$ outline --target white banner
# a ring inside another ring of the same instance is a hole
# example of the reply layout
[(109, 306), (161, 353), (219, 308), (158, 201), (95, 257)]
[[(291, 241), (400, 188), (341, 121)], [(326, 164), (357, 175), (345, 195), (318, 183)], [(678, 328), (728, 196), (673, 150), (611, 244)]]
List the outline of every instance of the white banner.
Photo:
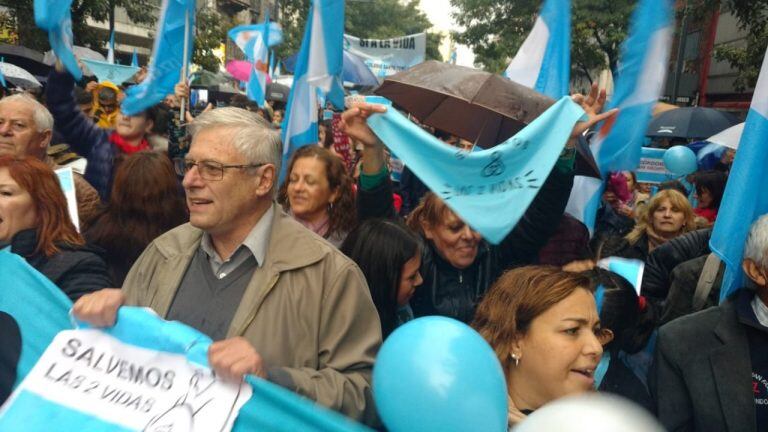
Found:
[[(211, 370), (189, 362), (184, 355), (151, 350), (124, 343), (100, 330), (67, 330), (59, 333), (3, 409), (14, 407), (14, 400), (22, 395), (33, 394), (66, 410), (74, 411), (129, 430), (158, 432), (163, 431), (230, 431), (241, 407), (252, 395), (251, 387), (244, 383), (239, 384), (220, 381), (212, 374)], [(36, 409), (40, 415), (56, 412), (51, 406), (38, 405)], [(59, 412), (59, 430), (68, 430), (66, 417)]]
[(404, 70), (421, 63), (425, 60), (426, 44), (426, 33), (419, 33), (390, 39), (363, 39), (344, 34), (344, 49), (362, 58), (374, 74), (380, 79)]

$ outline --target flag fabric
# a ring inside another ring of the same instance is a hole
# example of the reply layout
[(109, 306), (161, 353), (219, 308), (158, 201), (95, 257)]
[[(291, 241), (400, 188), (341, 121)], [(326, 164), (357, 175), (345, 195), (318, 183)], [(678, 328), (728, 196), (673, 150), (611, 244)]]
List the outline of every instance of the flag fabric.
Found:
[(274, 50), (270, 50), (269, 67), (269, 75), (271, 80), (273, 80), (276, 78), (275, 73), (275, 57)]
[(99, 83), (107, 81), (119, 86), (137, 73), (140, 68), (133, 66), (128, 66), (112, 63), (95, 60), (85, 59), (81, 59), (94, 74), (97, 78)]
[(77, 80), (82, 79), (82, 72), (73, 53), (73, 44), (72, 23), (70, 7), (73, 0), (34, 0), (34, 13), (36, 25), (41, 29), (47, 31), (51, 47), (56, 56), (62, 63), (71, 75)]
[[(24, 258), (12, 253), (7, 248), (0, 250), (0, 267), (4, 270), (0, 281), (0, 311), (7, 313), (16, 321), (22, 335), (21, 355), (18, 363), (16, 387), (26, 377), (55, 338), (62, 331), (75, 329), (68, 313), (73, 304), (58, 287), (28, 264)], [(319, 431), (364, 432), (369, 429), (267, 381), (249, 376), (245, 379), (252, 387), (252, 396), (241, 409), (232, 429), (236, 432), (256, 430), (287, 431)], [(206, 353), (210, 339), (190, 327), (177, 322), (165, 322), (146, 309), (126, 307), (119, 311), (117, 325), (103, 331), (123, 342), (144, 349), (187, 355), (190, 361), (207, 367)], [(56, 410), (49, 400), (39, 397), (26, 397), (19, 399), (21, 411), (11, 412), (10, 403), (5, 405), (0, 416), (0, 430), (46, 431), (51, 430), (87, 430), (82, 428), (63, 426), (74, 424), (65, 422), (84, 422), (83, 416), (72, 410)], [(125, 431), (111, 424), (100, 428), (86, 429), (90, 431)]]
[[(281, 180), (285, 177), (288, 161), (294, 151), (302, 146), (318, 143), (318, 101), (316, 91), (317, 87), (327, 94), (333, 89), (336, 95), (341, 87), (341, 80), (343, 61), (343, 26), (338, 24), (344, 22), (344, 0), (313, 0), (311, 4), (304, 35), (294, 72), (294, 80), (287, 105), (283, 130), (283, 162), (281, 174)], [(333, 97), (334, 102), (339, 103), (338, 97)]]
[(107, 62), (113, 64), (115, 63), (115, 34), (114, 29), (111, 33), (109, 43), (108, 45)]
[(532, 30), (505, 71), (504, 75), (511, 80), (533, 89), (555, 99), (569, 94), (570, 70), (571, 66), (570, 53), (571, 31), (571, 0), (546, 0)]
[[(162, 101), (165, 96), (174, 92), (174, 88), (181, 78), (181, 72), (184, 66), (189, 63), (194, 47), (195, 0), (163, 0), (159, 23), (158, 31), (153, 50), (153, 56), (149, 66), (147, 77), (141, 83), (126, 90), (126, 97), (121, 105), (121, 110), (128, 115), (135, 115)], [(188, 31), (188, 51), (184, 59), (184, 45), (185, 27)]]
[(519, 221), (549, 175), (570, 135), (574, 124), (584, 116), (584, 111), (568, 97), (563, 97), (513, 137), (491, 149), (474, 152), (453, 149), (432, 136), (394, 109), (388, 109), (385, 113), (372, 115), (368, 120), (368, 124), (385, 145), (403, 161), (433, 191), (466, 222), (493, 244), (499, 244)]
[(21, 354), (17, 368), (17, 378), (15, 387), (32, 368), (58, 331), (74, 328), (67, 315), (72, 304), (65, 294), (47, 278), (33, 268), (20, 256), (12, 253), (7, 248), (0, 250), (0, 265), (3, 275), (0, 279), (0, 311), (7, 313), (16, 321), (22, 335)]
[(131, 66), (134, 67), (139, 68), (139, 63), (138, 59), (137, 52), (136, 48), (134, 48), (132, 58)]
[[(607, 178), (609, 172), (625, 170), (634, 171), (639, 164), (646, 126), (652, 118), (652, 109), (661, 94), (665, 80), (673, 27), (673, 2), (669, 0), (641, 0), (632, 15), (628, 37), (623, 44), (615, 91), (608, 109), (618, 108), (620, 113), (601, 124), (597, 133), (590, 146), (603, 178)], [(584, 223), (592, 233), (604, 186), (602, 180), (589, 177), (576, 176), (566, 211)]]
[(744, 246), (751, 224), (764, 214), (768, 213), (768, 191), (765, 187), (766, 169), (768, 165), (768, 102), (768, 49), (763, 62), (743, 131), (725, 189), (710, 241), (711, 250), (719, 256), (725, 264), (726, 268), (720, 293), (721, 302), (730, 294), (743, 286), (743, 276), (741, 268)]
[(249, 77), (246, 87), (246, 94), (248, 98), (261, 106), (265, 104), (266, 86), (268, 72), (269, 48), (280, 44), (283, 40), (283, 34), (282, 29), (278, 23), (270, 22), (268, 14), (262, 24), (238, 26), (230, 30), (228, 36), (242, 49), (251, 65)]
[[(1, 84), (3, 88), (7, 88), (7, 85), (4, 74), (3, 75), (2, 70), (0, 67), (0, 86)], [(0, 57), (0, 63), (4, 63), (4, 57)]]

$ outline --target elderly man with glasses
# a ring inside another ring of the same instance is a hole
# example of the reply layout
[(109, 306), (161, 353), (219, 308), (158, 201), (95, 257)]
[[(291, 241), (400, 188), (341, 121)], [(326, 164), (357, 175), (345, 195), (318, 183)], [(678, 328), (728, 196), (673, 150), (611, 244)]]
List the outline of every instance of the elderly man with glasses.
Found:
[(363, 275), (354, 263), (321, 238), (302, 227), (273, 203), (281, 158), (280, 134), (256, 114), (239, 108), (220, 108), (203, 114), (190, 125), (192, 143), (186, 158), (175, 165), (183, 176), (191, 222), (158, 237), (140, 257), (128, 275), (121, 290), (107, 289), (84, 297), (74, 305), (75, 315), (98, 326), (113, 325), (120, 304), (148, 306), (167, 319), (181, 321), (203, 332), (216, 341), (209, 349), (209, 363), (218, 374), (239, 381), (246, 373), (263, 377), (367, 424), (377, 423), (371, 400), (371, 370), (381, 339), (379, 320)]

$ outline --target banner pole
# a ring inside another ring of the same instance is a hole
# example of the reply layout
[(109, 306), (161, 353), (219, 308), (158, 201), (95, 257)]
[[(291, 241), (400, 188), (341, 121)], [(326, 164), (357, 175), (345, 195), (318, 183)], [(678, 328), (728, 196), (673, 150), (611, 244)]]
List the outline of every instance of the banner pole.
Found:
[[(185, 28), (184, 37), (183, 60), (180, 81), (186, 83), (188, 63), (189, 49), (189, 34), (190, 30), (189, 11), (188, 7), (185, 12)], [(186, 118), (185, 114), (186, 110), (186, 97), (182, 97), (180, 104), (180, 123), (184, 123)]]

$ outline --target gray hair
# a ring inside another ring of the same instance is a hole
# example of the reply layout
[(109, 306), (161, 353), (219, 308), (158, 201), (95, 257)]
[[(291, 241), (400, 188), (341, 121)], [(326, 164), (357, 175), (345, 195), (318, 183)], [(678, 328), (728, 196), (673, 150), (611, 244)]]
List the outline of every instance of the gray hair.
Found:
[(198, 116), (188, 127), (188, 131), (193, 139), (197, 133), (203, 130), (220, 127), (233, 130), (232, 145), (251, 163), (268, 163), (274, 165), (279, 174), (282, 158), (282, 145), (280, 135), (267, 121), (257, 114), (240, 108), (226, 107), (211, 110)]
[(750, 259), (763, 269), (768, 270), (768, 214), (762, 216), (752, 224), (745, 244), (744, 255), (744, 259)]
[(29, 105), (33, 111), (33, 120), (38, 132), (44, 132), (47, 130), (52, 130), (54, 125), (54, 120), (52, 115), (46, 107), (31, 96), (24, 94), (18, 93), (0, 99), (0, 106), (6, 103), (17, 102), (22, 102)]

